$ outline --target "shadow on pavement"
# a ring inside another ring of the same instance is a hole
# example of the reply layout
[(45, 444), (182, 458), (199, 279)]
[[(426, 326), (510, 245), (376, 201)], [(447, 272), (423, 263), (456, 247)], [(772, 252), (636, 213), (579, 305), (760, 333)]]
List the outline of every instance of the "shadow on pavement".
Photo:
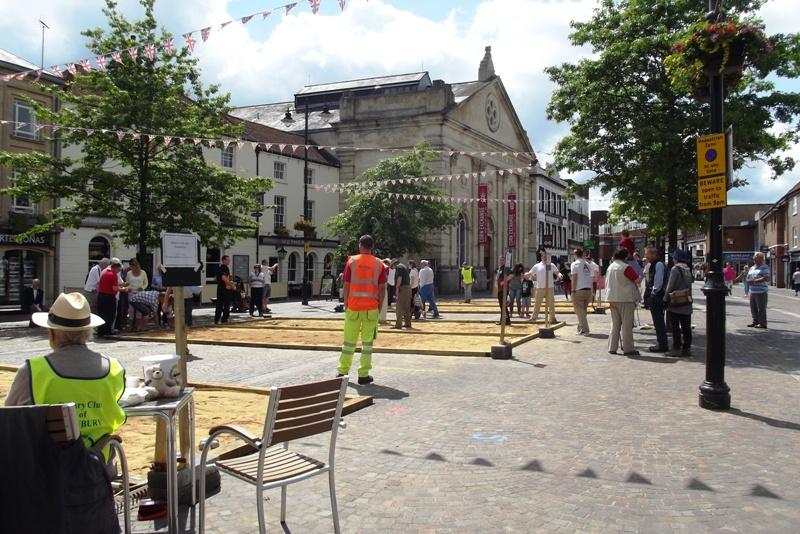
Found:
[(377, 399), (398, 400), (409, 397), (409, 393), (395, 388), (375, 384), (365, 385), (360, 385), (356, 383), (350, 382), (350, 386), (354, 388), (361, 395), (366, 395)]
[(764, 416), (748, 412), (746, 412), (736, 408), (732, 408), (724, 412), (733, 415), (761, 422), (774, 427), (787, 429), (791, 430), (800, 431), (800, 424), (788, 421), (785, 421)]
[(635, 355), (626, 356), (628, 359), (642, 361), (658, 363), (664, 363), (673, 364), (677, 362), (678, 358), (659, 357), (655, 356)]

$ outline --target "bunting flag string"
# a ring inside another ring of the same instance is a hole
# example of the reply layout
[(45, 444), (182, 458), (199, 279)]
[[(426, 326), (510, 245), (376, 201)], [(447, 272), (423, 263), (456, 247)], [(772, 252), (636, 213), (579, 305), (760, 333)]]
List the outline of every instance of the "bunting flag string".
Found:
[[(419, 200), (444, 202), (466, 204), (484, 202), (497, 204), (512, 205), (518, 206), (523, 205), (530, 205), (534, 206), (538, 204), (547, 205), (548, 201), (535, 199), (527, 200), (500, 198), (483, 198), (450, 196), (446, 194), (428, 194), (406, 193), (383, 191), (373, 189), (362, 192), (365, 194), (371, 193), (377, 195), (384, 195), (392, 199), (401, 200)], [(588, 203), (589, 199), (582, 199), (574, 198), (566, 203)]]
[[(275, 149), (282, 154), (288, 146), (295, 155), (298, 150), (306, 148), (310, 150), (325, 150), (335, 153), (343, 151), (374, 151), (397, 154), (402, 154), (417, 150), (417, 147), (365, 147), (301, 144), (293, 144), (260, 142), (229, 138), (212, 139), (204, 138), (197, 139), (191, 138), (186, 138), (174, 133), (150, 133), (136, 132), (132, 130), (109, 130), (105, 129), (101, 132), (116, 135), (120, 141), (135, 134), (147, 135), (152, 140), (159, 138), (179, 141), (179, 144), (189, 143), (194, 139), (196, 145), (202, 141), (212, 148), (226, 142), (231, 143), (236, 143), (238, 148), (242, 149), (245, 143), (250, 143), (254, 151), (257, 147), (268, 152)], [(532, 160), (536, 158), (536, 152), (486, 151), (474, 151), (466, 150), (426, 148), (423, 151), (441, 154), (446, 154), (451, 157), (455, 155), (483, 158), (488, 156), (495, 157), (511, 157)], [(21, 122), (0, 119), (0, 125), (9, 125), (21, 127)], [(62, 126), (52, 124), (36, 123), (42, 127), (48, 127), (53, 129), (53, 133)], [(70, 132), (86, 132), (87, 128), (71, 127)], [(510, 172), (515, 169), (502, 169), (498, 172)], [(538, 152), (538, 154), (550, 154), (547, 152)], [(75, 69), (75, 65), (70, 66)]]
[[(146, 56), (149, 61), (155, 61), (155, 53), (157, 49), (163, 50), (168, 57), (174, 55), (174, 45), (172, 37), (160, 42), (144, 43), (138, 46), (123, 48), (100, 55), (94, 58), (98, 70), (105, 71), (107, 67), (107, 60), (110, 59), (119, 63), (123, 63), (122, 54), (127, 53), (134, 62), (141, 55)], [(289, 15), (290, 11), (298, 5), (296, 1), (227, 21), (180, 34), (184, 40), (184, 45), (190, 54), (194, 53), (196, 41), (194, 36), (199, 34), (203, 42), (207, 41), (213, 31), (219, 31), (236, 21), (244, 25), (260, 14), (263, 20), (275, 11), (284, 10), (285, 15)], [(75, 65), (79, 65), (87, 74), (91, 70), (90, 57), (75, 61), (62, 63), (47, 68), (32, 69), (0, 76), (0, 80), (7, 82), (13, 79), (22, 80), (29, 76), (33, 76), (37, 81), (42, 74), (49, 74), (59, 78), (64, 78), (64, 69), (74, 77), (78, 74)], [(320, 8), (322, 0), (308, 0), (312, 12), (315, 16)], [(337, 0), (342, 12), (345, 8), (346, 0)]]

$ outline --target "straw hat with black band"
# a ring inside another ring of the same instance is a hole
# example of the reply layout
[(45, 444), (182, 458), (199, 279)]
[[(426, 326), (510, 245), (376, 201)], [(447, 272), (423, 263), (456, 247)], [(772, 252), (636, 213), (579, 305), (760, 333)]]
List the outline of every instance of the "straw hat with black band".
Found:
[(90, 306), (87, 300), (82, 294), (75, 292), (66, 294), (62, 292), (55, 301), (48, 312), (38, 312), (33, 314), (31, 319), (36, 325), (55, 330), (74, 331), (88, 330), (106, 323), (98, 316), (91, 313)]

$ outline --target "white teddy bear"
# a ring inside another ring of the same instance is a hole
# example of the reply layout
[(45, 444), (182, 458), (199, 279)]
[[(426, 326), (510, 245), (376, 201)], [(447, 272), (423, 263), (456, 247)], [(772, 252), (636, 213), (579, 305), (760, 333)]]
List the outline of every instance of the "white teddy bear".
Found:
[(178, 366), (173, 367), (169, 375), (167, 377), (159, 364), (145, 368), (145, 387), (148, 391), (147, 400), (151, 400), (155, 398), (174, 398), (179, 396), (181, 391), (180, 370)]

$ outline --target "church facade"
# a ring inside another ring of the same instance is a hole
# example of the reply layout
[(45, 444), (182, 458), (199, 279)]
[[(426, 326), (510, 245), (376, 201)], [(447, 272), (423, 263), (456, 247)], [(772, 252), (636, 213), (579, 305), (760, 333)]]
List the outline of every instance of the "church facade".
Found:
[[(330, 146), (355, 148), (335, 150), (340, 166), (340, 183), (347, 183), (391, 154), (377, 148), (410, 148), (424, 141), (433, 149), (441, 150), (440, 155), (431, 165), (431, 175), (471, 174), (470, 177), (440, 182), (446, 196), (473, 199), (486, 196), (487, 201), (457, 203), (461, 210), (455, 226), (428, 238), (433, 246), (415, 257), (430, 259), (435, 267), (438, 289), (446, 294), (458, 291), (458, 270), (463, 260), (474, 264), (479, 287), (488, 288), (499, 257), (511, 254), (513, 263), (531, 265), (542, 242), (540, 228), (546, 213), (539, 210), (539, 184), (549, 173), (539, 165), (531, 144), (500, 77), (495, 74), (490, 50), (487, 46), (476, 81), (452, 83), (431, 79), (427, 72), (306, 86), (295, 95), (295, 101), (238, 108), (232, 114), (247, 120), (298, 133), (304, 128), (306, 112), (311, 143)], [(551, 185), (563, 181), (547, 180)]]

